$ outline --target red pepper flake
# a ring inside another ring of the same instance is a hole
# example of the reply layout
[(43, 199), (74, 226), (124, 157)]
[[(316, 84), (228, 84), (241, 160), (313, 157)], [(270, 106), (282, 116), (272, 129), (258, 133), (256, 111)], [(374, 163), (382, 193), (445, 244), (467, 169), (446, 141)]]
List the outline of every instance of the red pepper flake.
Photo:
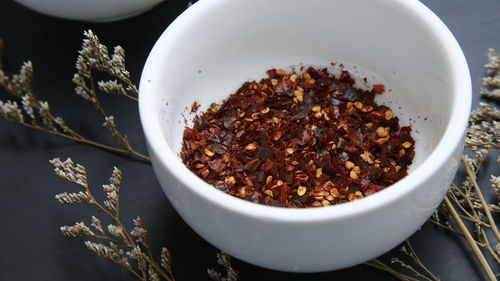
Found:
[(196, 102), (193, 102), (190, 108), (190, 113), (196, 113), (200, 107), (200, 105), (198, 101), (194, 101)]
[(377, 84), (373, 85), (373, 91), (377, 94), (382, 94), (385, 90), (385, 86), (382, 84)]
[[(192, 128), (186, 127), (180, 156), (188, 168), (207, 182), (229, 194), (252, 202), (281, 207), (299, 208), (328, 206), (360, 199), (379, 191), (405, 177), (415, 154), (410, 126), (400, 127), (398, 119), (389, 107), (374, 103), (375, 95), (384, 93), (385, 87), (381, 84), (374, 85), (372, 91), (364, 91), (353, 87), (355, 81), (348, 71), (343, 71), (339, 77), (332, 76), (327, 69), (300, 68), (300, 73), (289, 73), (279, 69), (267, 70), (268, 77), (256, 82), (246, 82), (222, 104), (212, 104), (208, 110), (195, 117)], [(196, 101), (191, 108), (191, 112), (197, 112), (199, 105)]]

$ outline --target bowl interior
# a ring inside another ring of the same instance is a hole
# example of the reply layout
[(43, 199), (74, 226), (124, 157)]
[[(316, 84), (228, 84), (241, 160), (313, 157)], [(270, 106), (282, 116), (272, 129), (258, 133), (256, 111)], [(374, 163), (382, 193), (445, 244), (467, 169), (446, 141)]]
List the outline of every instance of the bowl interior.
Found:
[(413, 11), (401, 7), (399, 1), (372, 0), (368, 1), (278, 0), (222, 1), (200, 1), (177, 19), (160, 39), (158, 43), (163, 48), (154, 55), (156, 71), (149, 71), (143, 80), (154, 88), (156, 102), (151, 110), (158, 112), (158, 123), (166, 143), (176, 155), (180, 150), (184, 128), (194, 116), (189, 113), (192, 102), (196, 101), (201, 104), (200, 110), (204, 110), (213, 102), (219, 102), (235, 91), (244, 81), (257, 80), (265, 76), (265, 71), (271, 67), (287, 68), (301, 64), (332, 68), (330, 62), (344, 63), (345, 68), (361, 79), (366, 77), (370, 83), (382, 83), (386, 85), (387, 92), (377, 98), (378, 102), (390, 106), (404, 125), (412, 124), (416, 146), (416, 155), (410, 173), (419, 167), (436, 147), (448, 126), (454, 102), (454, 79), (449, 57), (430, 24), (422, 21)]

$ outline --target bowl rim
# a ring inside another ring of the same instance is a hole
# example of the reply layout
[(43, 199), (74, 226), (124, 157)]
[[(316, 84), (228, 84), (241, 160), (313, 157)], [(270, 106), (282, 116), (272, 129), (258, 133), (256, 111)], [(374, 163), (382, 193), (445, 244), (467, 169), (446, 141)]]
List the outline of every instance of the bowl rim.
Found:
[(214, 0), (210, 1), (200, 1), (194, 4), (180, 15), (163, 33), (155, 44), (146, 61), (141, 78), (139, 90), (139, 113), (149, 151), (152, 156), (158, 155), (157, 160), (172, 173), (173, 177), (197, 195), (227, 211), (261, 220), (288, 222), (313, 223), (326, 220), (341, 220), (377, 210), (408, 195), (414, 191), (443, 167), (457, 149), (462, 146), (464, 133), (466, 129), (471, 105), (472, 94), (470, 74), (465, 57), (457, 41), (445, 24), (428, 8), (417, 0), (392, 0), (391, 5), (400, 5), (396, 8), (409, 10), (429, 30), (446, 50), (445, 54), (450, 63), (451, 75), (453, 79), (453, 101), (449, 122), (439, 142), (430, 155), (411, 173), (390, 187), (362, 199), (332, 206), (317, 208), (304, 208), (296, 209), (268, 206), (251, 202), (232, 196), (214, 188), (190, 171), (180, 160), (177, 154), (171, 150), (162, 132), (158, 112), (149, 109), (151, 104), (157, 103), (158, 97), (153, 84), (148, 81), (152, 75), (160, 69), (159, 65), (164, 61), (165, 51), (170, 45), (175, 44), (176, 34), (182, 33), (184, 23), (196, 19), (197, 15), (233, 0)]

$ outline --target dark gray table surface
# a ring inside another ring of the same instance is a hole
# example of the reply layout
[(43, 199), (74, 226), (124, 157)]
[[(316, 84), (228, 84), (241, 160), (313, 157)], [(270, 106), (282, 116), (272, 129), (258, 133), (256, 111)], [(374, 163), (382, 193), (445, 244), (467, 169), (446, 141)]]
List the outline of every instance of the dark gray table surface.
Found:
[[(97, 214), (93, 208), (82, 206), (62, 206), (53, 198), (56, 193), (77, 189), (53, 175), (53, 167), (47, 162), (54, 157), (70, 158), (88, 167), (91, 184), (96, 188), (106, 182), (114, 165), (123, 170), (122, 203), (123, 218), (128, 221), (138, 215), (144, 218), (155, 251), (166, 245), (173, 254), (173, 267), (177, 280), (208, 280), (205, 268), (215, 266), (215, 255), (217, 250), (192, 231), (175, 212), (161, 190), (150, 165), (98, 149), (9, 123), (0, 120), (0, 280), (134, 280), (133, 276), (116, 264), (93, 255), (83, 246), (82, 239), (69, 239), (60, 235), (59, 226), (73, 223)], [(84, 30), (92, 29), (107, 46), (122, 45), (127, 53), (127, 64), (134, 82), (138, 82), (142, 67), (152, 46), (161, 33), (187, 6), (187, 1), (168, 0), (149, 12), (133, 18), (113, 23), (97, 24), (60, 20), (35, 13), (9, 0), (1, 0), (0, 5), (0, 37), (6, 42), (5, 64), (10, 73), (16, 72), (23, 61), (31, 60), (35, 67), (35, 90), (41, 99), (48, 100), (55, 113), (61, 116), (85, 135), (107, 142), (107, 132), (98, 126), (102, 122), (101, 118), (88, 103), (75, 96), (71, 79), (74, 72), (74, 63)], [(422, 1), (445, 22), (454, 34), (462, 47), (470, 67), (474, 93), (473, 108), (481, 100), (478, 95), (488, 47), (500, 49), (500, 0), (426, 0)], [(428, 222), (410, 239), (425, 264), (443, 280), (483, 280), (484, 276), (467, 247), (456, 237), (438, 229)], [(237, 260), (233, 264), (240, 270), (240, 280), (397, 280), (386, 273), (362, 265), (334, 272), (311, 274), (294, 274), (265, 270)], [(145, 152), (136, 104), (120, 98), (104, 98), (105, 106), (119, 119), (119, 125), (138, 149)], [(491, 158), (489, 169), (498, 173), (498, 167)], [(383, 257), (397, 256), (399, 252), (395, 249)], [(0, 91), (0, 98), (5, 100), (5, 95)]]

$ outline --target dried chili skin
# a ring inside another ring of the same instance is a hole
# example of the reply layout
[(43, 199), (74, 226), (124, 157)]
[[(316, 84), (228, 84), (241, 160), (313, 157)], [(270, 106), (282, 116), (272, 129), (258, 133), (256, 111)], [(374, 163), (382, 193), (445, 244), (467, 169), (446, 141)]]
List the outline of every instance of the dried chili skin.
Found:
[(258, 82), (246, 82), (239, 89), (220, 105), (214, 104), (205, 112), (195, 117), (192, 128), (185, 128), (180, 156), (183, 162), (191, 171), (216, 188), (234, 196), (253, 202), (274, 206), (296, 208), (327, 206), (359, 199), (379, 191), (396, 182), (405, 176), (414, 156), (414, 140), (411, 136), (411, 126), (400, 127), (398, 119), (387, 106), (375, 104), (374, 97), (385, 90), (383, 85), (375, 85), (371, 91), (365, 91), (354, 87), (355, 81), (347, 71), (343, 71), (339, 77), (332, 75), (325, 69), (309, 68), (303, 73), (288, 73), (278, 69), (267, 70), (268, 77)]

